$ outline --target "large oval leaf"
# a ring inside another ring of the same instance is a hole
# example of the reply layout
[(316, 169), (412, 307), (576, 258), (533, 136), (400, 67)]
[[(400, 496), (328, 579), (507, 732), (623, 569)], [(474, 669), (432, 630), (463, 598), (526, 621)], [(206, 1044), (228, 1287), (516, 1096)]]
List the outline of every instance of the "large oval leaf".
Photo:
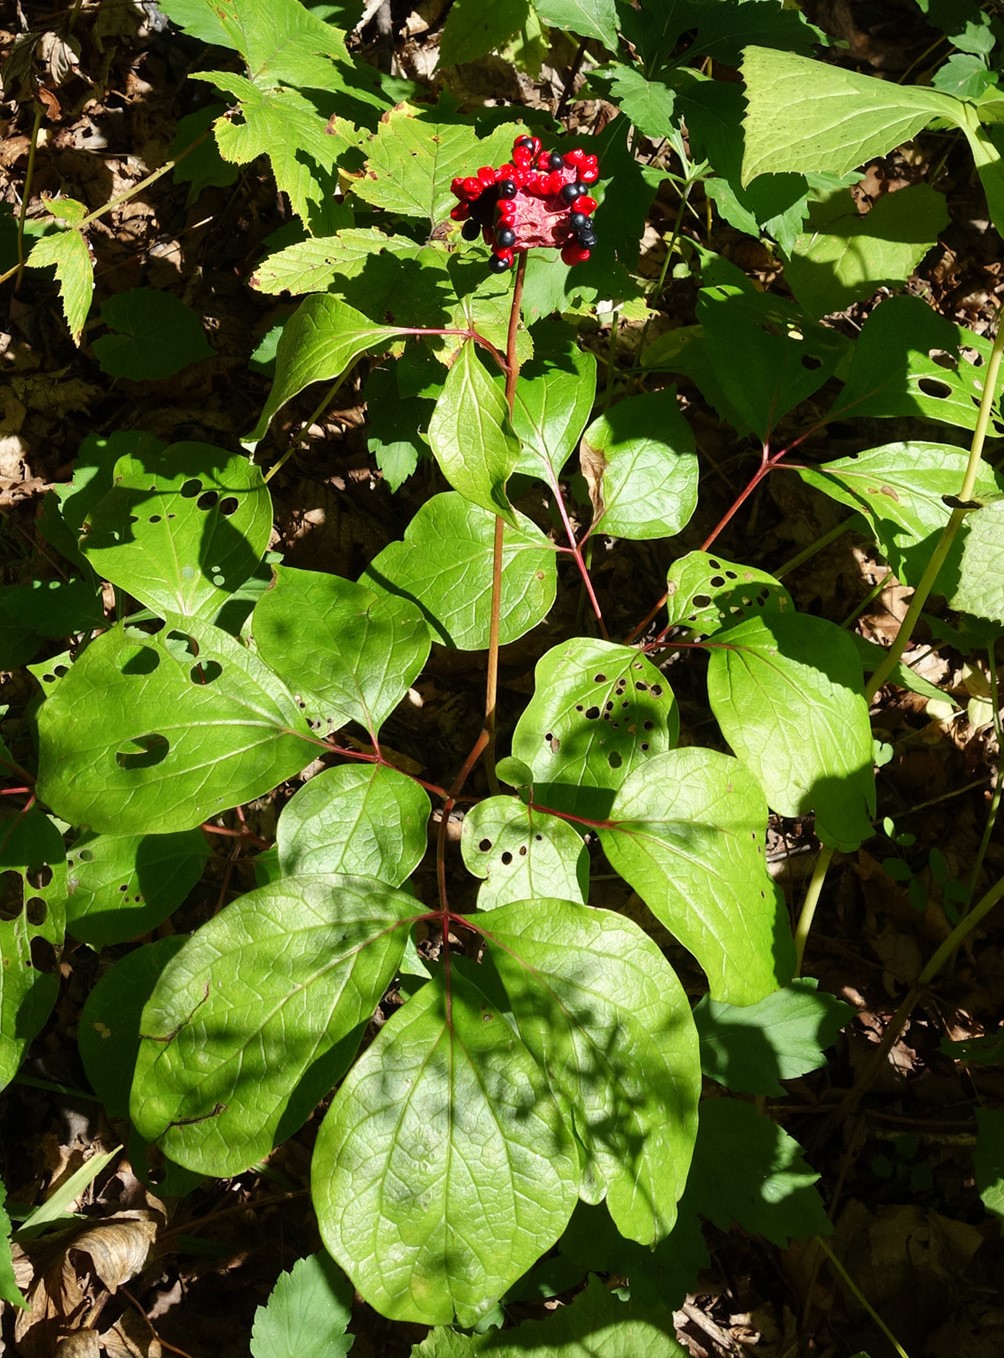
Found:
[(448, 483), (469, 501), (504, 518), (511, 527), (518, 525), (506, 492), (506, 483), (516, 464), (519, 453), (519, 443), (510, 423), (504, 395), (489, 377), (479, 359), (473, 341), (468, 341), (461, 349), (447, 376), (428, 427), (429, 443)]
[(686, 1185), (696, 1135), (701, 1076), (697, 1033), (686, 994), (658, 947), (637, 925), (619, 915), (562, 900), (538, 899), (511, 904), (494, 911), (485, 926), (489, 948), (510, 998), (520, 1035), (573, 1112), (576, 1130), (588, 1153), (583, 1196), (594, 1202), (605, 1196), (613, 1220), (625, 1237), (650, 1246), (670, 1233), (676, 1217), (676, 1205)]
[(39, 709), (39, 795), (62, 819), (107, 834), (143, 834), (189, 829), (222, 810), (262, 795), (308, 764), (314, 750), (312, 733), (291, 694), (261, 661), (221, 630), (189, 621), (184, 634), (165, 629), (151, 636), (120, 624), (91, 643)]
[(664, 753), (638, 768), (618, 792), (610, 812), (611, 825), (598, 831), (605, 853), (613, 866), (705, 969), (713, 997), (738, 1005), (754, 1003), (777, 988), (782, 981), (792, 941), (778, 913), (773, 884), (765, 867), (764, 846), (767, 806), (758, 784), (746, 768), (732, 757), (696, 747)]
[(241, 1172), (299, 1127), (350, 1062), (365, 1024), (400, 962), (407, 935), (404, 921), (419, 912), (415, 899), (370, 879), (326, 874), (285, 879), (242, 896), (196, 932), (165, 968), (144, 1011), (131, 1103), (133, 1124), (147, 1140), (156, 1141), (167, 1156), (191, 1169), (222, 1176)]
[(454, 967), (449, 996), (440, 981), (430, 982), (387, 1022), (341, 1086), (319, 1132), (312, 1168), (312, 1191), (323, 1242), (370, 1304), (389, 1318), (424, 1323), (473, 1325), (523, 1272), (558, 1239), (577, 1199), (579, 1172), (576, 1151), (544, 1076), (505, 1018)]

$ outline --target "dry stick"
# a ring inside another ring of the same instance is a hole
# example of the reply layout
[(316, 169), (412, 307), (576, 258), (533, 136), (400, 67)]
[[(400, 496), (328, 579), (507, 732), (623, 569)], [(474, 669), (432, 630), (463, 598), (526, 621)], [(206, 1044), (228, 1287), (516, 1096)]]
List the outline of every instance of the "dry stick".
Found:
[[(866, 700), (870, 704), (902, 658), (948, 554), (967, 514), (979, 506), (971, 502), (979, 470), (1004, 350), (1004, 330), (998, 312), (998, 326), (985, 377), (976, 426), (974, 431), (965, 474), (956, 504), (934, 548), (898, 633), (865, 689)], [(800, 972), (805, 946), (834, 849), (828, 845), (821, 850), (800, 914), (795, 933), (796, 953), (796, 974)]]

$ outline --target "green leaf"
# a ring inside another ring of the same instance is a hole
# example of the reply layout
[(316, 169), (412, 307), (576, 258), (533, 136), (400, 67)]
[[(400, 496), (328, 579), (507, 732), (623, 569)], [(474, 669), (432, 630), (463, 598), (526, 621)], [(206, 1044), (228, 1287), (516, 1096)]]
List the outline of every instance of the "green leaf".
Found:
[(566, 901), (537, 898), (500, 907), (482, 927), (497, 968), (508, 993), (519, 1033), (561, 1098), (571, 1107), (576, 1131), (587, 1152), (581, 1196), (592, 1203), (606, 1198), (611, 1216), (623, 1236), (650, 1246), (671, 1231), (692, 1159), (701, 1084), (697, 1039), (687, 997), (656, 944), (634, 923), (618, 915)]
[(337, 1358), (348, 1353), (354, 1342), (354, 1336), (345, 1333), (352, 1316), (353, 1291), (344, 1275), (328, 1255), (320, 1253), (296, 1260), (291, 1270), (280, 1274), (266, 1304), (256, 1309), (250, 1344), (252, 1358)]
[(982, 1201), (989, 1211), (1004, 1218), (1004, 1112), (999, 1110), (975, 1109), (977, 1123), (977, 1140), (974, 1156), (976, 1184)]
[[(286, 291), (295, 295), (328, 291), (336, 280), (348, 280), (372, 272), (373, 261), (389, 250), (400, 266), (395, 277), (397, 281), (407, 271), (414, 277), (416, 263), (428, 263), (428, 252), (421, 246), (399, 236), (393, 237), (373, 227), (357, 229), (347, 226), (335, 235), (303, 239), (267, 255), (257, 266), (249, 284), (255, 289), (269, 296)], [(367, 278), (367, 288), (371, 288), (371, 279)]]
[(428, 427), (428, 438), (433, 453), (448, 483), (469, 501), (502, 518), (513, 528), (518, 525), (506, 492), (506, 484), (519, 458), (519, 442), (510, 424), (505, 398), (489, 377), (479, 359), (473, 341), (467, 341), (450, 369)]
[(650, 79), (635, 67), (617, 63), (611, 63), (590, 73), (590, 84), (599, 86), (607, 98), (614, 102), (639, 130), (652, 140), (659, 141), (667, 136), (673, 125), (673, 117), (676, 100), (675, 91), (661, 79)]
[(596, 360), (592, 353), (578, 345), (573, 332), (542, 322), (534, 327), (535, 351), (533, 360), (522, 368), (516, 390), (511, 424), (523, 446), (515, 470), (554, 483), (578, 443), (592, 409), (596, 388)]
[(760, 46), (809, 54), (813, 48), (826, 40), (822, 30), (807, 22), (802, 12), (786, 9), (774, 0), (742, 0), (737, 4), (721, 4), (716, 0), (697, 0), (697, 31), (687, 56), (707, 56), (715, 62), (730, 66), (739, 65), (742, 48), (754, 44)]
[(633, 540), (659, 539), (679, 533), (691, 518), (698, 501), (698, 467), (693, 435), (679, 408), (674, 387), (662, 391), (643, 394), (621, 401), (596, 419), (585, 432), (580, 447), (580, 463), (588, 486), (593, 509), (592, 531)]
[(73, 578), (68, 580), (34, 580), (29, 584), (0, 586), (0, 669), (15, 670), (33, 659), (46, 640), (62, 639), (71, 634), (102, 628), (106, 623), (98, 584), (92, 579)]
[(950, 554), (935, 583), (935, 589), (945, 593), (950, 607), (992, 624), (991, 635), (996, 636), (1004, 623), (1004, 576), (1000, 568), (1004, 546), (1004, 478), (998, 478), (999, 491), (995, 499), (967, 517), (962, 528), (962, 551), (957, 582), (952, 582), (953, 553)]
[(533, 6), (541, 22), (561, 31), (570, 31), (581, 37), (598, 39), (611, 53), (618, 50), (618, 18), (614, 0), (533, 0)]
[[(409, 522), (403, 542), (392, 543), (371, 562), (360, 582), (415, 601), (425, 614), (435, 640), (460, 650), (480, 650), (488, 647), (495, 516), (452, 491), (428, 499)], [(556, 586), (555, 552), (550, 543), (532, 521), (517, 513), (518, 530), (506, 527), (503, 539), (503, 565), (500, 610), (500, 641), (503, 646), (518, 639), (546, 617), (554, 601)]]
[(808, 233), (798, 236), (785, 269), (785, 277), (800, 304), (815, 317), (844, 309), (855, 301), (872, 295), (880, 286), (895, 287), (906, 281), (948, 223), (945, 197), (923, 183), (881, 196), (869, 212), (861, 215), (849, 190), (838, 189), (809, 211)]
[(280, 869), (285, 876), (296, 876), (308, 873), (335, 872), (370, 877), (395, 888), (401, 885), (421, 861), (427, 846), (428, 823), (431, 807), (427, 793), (414, 780), (384, 765), (362, 767), (342, 766), (322, 771), (295, 795), (282, 811), (277, 825), (277, 844)]
[(3, 889), (3, 910), (0, 916), (0, 1089), (13, 1079), (30, 1042), (44, 1024), (58, 993), (58, 969), (53, 951), (62, 947), (65, 917), (66, 879), (65, 853), (61, 833), (36, 804), (20, 811), (0, 811), (0, 883)]
[(131, 1119), (140, 1133), (185, 1167), (223, 1177), (243, 1171), (298, 1128), (351, 1062), (364, 1025), (398, 967), (408, 930), (400, 926), (417, 912), (415, 899), (368, 878), (324, 874), (287, 878), (239, 897), (191, 936), (163, 971), (142, 1015), (142, 1034), (131, 1101)]
[(67, 929), (73, 937), (96, 948), (127, 941), (152, 931), (182, 903), (201, 876), (210, 851), (203, 832), (193, 830), (167, 835), (140, 835), (132, 836), (79, 834), (67, 855)]
[(793, 1238), (828, 1234), (833, 1230), (814, 1184), (819, 1176), (803, 1160), (799, 1144), (771, 1120), (757, 1112), (752, 1105), (725, 1098), (703, 1101), (700, 1111), (700, 1124), (689, 1186), (702, 1214), (725, 1231), (735, 1222), (745, 1230), (765, 1237), (782, 1248)]
[(260, 470), (242, 457), (204, 443), (190, 442), (121, 458), (115, 465), (113, 487), (91, 509), (82, 527), (81, 547), (88, 562), (99, 575), (126, 590), (159, 615), (212, 621), (231, 595), (253, 574), (267, 546), (272, 524), (272, 504)]
[(493, 910), (510, 902), (551, 897), (566, 901), (585, 902), (588, 889), (589, 859), (580, 835), (570, 825), (553, 816), (535, 811), (516, 797), (496, 796), (483, 799), (468, 811), (462, 827), (461, 850), (466, 867), (476, 877), (485, 879), (478, 892), (478, 909)]
[(15, 1306), (21, 1309), (28, 1309), (28, 1303), (17, 1285), (13, 1264), (11, 1245), (11, 1222), (5, 1206), (6, 1198), (6, 1187), (0, 1180), (0, 1300), (11, 1306)]
[(685, 628), (694, 635), (714, 634), (723, 627), (763, 611), (784, 612), (794, 608), (791, 596), (775, 577), (754, 567), (728, 561), (701, 551), (693, 551), (673, 562), (667, 574), (667, 601), (669, 626)]
[(296, 0), (269, 0), (266, 7), (258, 0), (229, 0), (225, 7), (212, 0), (163, 0), (161, 7), (166, 15), (190, 35), (207, 43), (238, 51), (246, 62), (250, 75), (265, 86), (279, 81), (296, 86), (329, 89), (332, 77), (332, 62), (347, 60), (347, 53), (341, 33)]
[(311, 732), (291, 695), (264, 664), (221, 630), (188, 621), (184, 634), (165, 629), (153, 636), (119, 625), (91, 643), (39, 709), (39, 796), (69, 823), (104, 833), (127, 835), (187, 830), (223, 810), (262, 795), (303, 768), (311, 756)]
[(828, 620), (803, 614), (772, 614), (751, 618), (715, 636), (708, 671), (708, 698), (727, 742), (758, 779), (772, 808), (784, 816), (799, 816), (815, 811), (817, 834), (824, 843), (849, 852), (871, 836), (875, 802), (872, 738), (859, 654), (850, 636)]
[(439, 66), (451, 66), (469, 62), (499, 49), (525, 25), (529, 14), (529, 0), (497, 0), (488, 7), (481, 0), (455, 0), (449, 11), (442, 33), (439, 60)]
[(732, 757), (705, 749), (686, 748), (659, 755), (637, 769), (617, 793), (609, 813), (609, 823), (599, 829), (600, 840), (611, 865), (641, 897), (649, 908), (696, 958), (707, 974), (712, 995), (733, 1005), (752, 1004), (776, 990), (790, 944), (779, 921), (773, 885), (765, 866), (764, 843), (767, 809), (761, 790), (750, 773)]
[(633, 771), (675, 744), (679, 733), (679, 716), (674, 695), (661, 672), (636, 649), (595, 639), (574, 638), (550, 649), (536, 665), (534, 694), (513, 732), (512, 754), (534, 770), (534, 800), (545, 807), (591, 819), (602, 819), (608, 814), (614, 794)]
[(733, 1091), (778, 1096), (785, 1092), (779, 1081), (793, 1079), (825, 1064), (825, 1050), (833, 1044), (840, 1029), (853, 1017), (853, 1009), (833, 996), (816, 990), (815, 980), (800, 980), (774, 992), (752, 1006), (738, 1007), (703, 997), (693, 1011), (700, 1039), (703, 1073)]
[(762, 173), (826, 171), (841, 175), (883, 155), (910, 140), (933, 119), (943, 118), (958, 126), (960, 104), (949, 96), (925, 87), (884, 81), (786, 52), (751, 45), (745, 49), (742, 73), (746, 84), (747, 112), (744, 122), (745, 146), (741, 181), (746, 185)]
[(140, 1042), (142, 1010), (150, 997), (161, 973), (185, 942), (184, 936), (172, 935), (135, 949), (109, 967), (100, 977), (87, 996), (77, 1030), (77, 1042), (87, 1078), (110, 1116), (128, 1118), (130, 1093)]
[(361, 177), (353, 181), (353, 194), (374, 206), (403, 216), (422, 219), (430, 230), (443, 221), (457, 200), (449, 188), (454, 177), (474, 174), (479, 166), (501, 164), (508, 156), (519, 126), (504, 123), (483, 139), (478, 139), (473, 127), (460, 123), (438, 123), (427, 121), (420, 110), (403, 104), (382, 118), (375, 137), (368, 145), (369, 156)]
[(79, 347), (83, 330), (93, 295), (93, 263), (88, 243), (81, 232), (72, 228), (58, 231), (40, 238), (32, 247), (27, 263), (29, 268), (42, 268), (54, 266), (64, 314), (74, 344)]
[(577, 1155), (564, 1120), (537, 1065), (504, 1016), (454, 967), (448, 997), (440, 981), (431, 981), (388, 1020), (341, 1085), (318, 1134), (312, 1169), (312, 1194), (323, 1241), (368, 1302), (389, 1318), (427, 1324), (473, 1324), (560, 1235), (576, 1202), (579, 1177)]
[(323, 381), (331, 382), (338, 378), (366, 351), (387, 345), (399, 331), (396, 327), (376, 325), (363, 315), (335, 297), (322, 295), (308, 297), (286, 323), (278, 344), (274, 384), (255, 429), (244, 437), (244, 445), (254, 445), (263, 437), (273, 416), (285, 403), (314, 382)]
[(101, 320), (115, 333), (101, 336), (93, 342), (92, 349), (102, 370), (112, 376), (140, 380), (164, 379), (171, 376), (190, 364), (214, 355), (215, 351), (208, 342), (199, 316), (172, 294), (148, 288), (139, 288), (114, 294), (101, 305)]
[[(827, 420), (874, 416), (918, 416), (974, 430), (990, 348), (988, 341), (938, 315), (920, 298), (902, 295), (881, 303), (869, 316), (854, 347), (845, 385), (828, 414)], [(995, 402), (993, 418), (1000, 416)]]
[(295, 692), (307, 718), (336, 730), (354, 720), (366, 728), (374, 739), (384, 721), (402, 699), (428, 658), (431, 642), (428, 627), (419, 609), (408, 601), (329, 574), (278, 566), (275, 571), (275, 586), (263, 595), (252, 616), (252, 632), (259, 655)]

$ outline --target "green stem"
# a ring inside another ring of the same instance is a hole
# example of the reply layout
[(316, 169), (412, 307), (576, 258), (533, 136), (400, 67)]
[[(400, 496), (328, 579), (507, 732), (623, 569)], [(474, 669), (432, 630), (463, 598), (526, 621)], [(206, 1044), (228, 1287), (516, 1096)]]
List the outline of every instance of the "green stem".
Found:
[(817, 1236), (815, 1242), (853, 1295), (892, 1346), (899, 1358), (909, 1358), (909, 1356), (893, 1335), (891, 1331), (866, 1298), (840, 1261), (822, 1238)]
[(44, 114), (41, 104), (36, 104), (33, 124), (30, 138), (28, 159), (17, 225), (17, 264), (13, 270), (0, 277), (0, 282), (4, 281), (13, 271), (17, 276), (15, 291), (20, 286), (26, 261), (24, 246), (24, 235), (27, 211), (34, 169), (38, 138)]
[(795, 977), (801, 974), (805, 948), (825, 879), (835, 851), (832, 846), (823, 846), (817, 858), (800, 913), (794, 936), (796, 961)]

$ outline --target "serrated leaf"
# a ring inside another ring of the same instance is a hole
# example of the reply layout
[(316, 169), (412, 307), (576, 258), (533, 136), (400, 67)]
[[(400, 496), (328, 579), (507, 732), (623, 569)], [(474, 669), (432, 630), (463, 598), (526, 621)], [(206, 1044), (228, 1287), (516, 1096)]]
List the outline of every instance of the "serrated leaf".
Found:
[(580, 348), (573, 335), (542, 322), (534, 327), (535, 353), (531, 362), (522, 367), (515, 395), (511, 424), (523, 445), (514, 470), (554, 482), (577, 445), (593, 405), (596, 388), (596, 359), (590, 351)]
[(692, 432), (679, 409), (674, 388), (659, 392), (647, 393), (623, 400), (600, 416), (585, 430), (579, 452), (580, 464), (589, 489), (593, 512), (592, 531), (633, 540), (664, 538), (679, 533), (692, 516), (698, 501), (698, 465)]
[[(479, 650), (488, 647), (495, 516), (452, 491), (427, 500), (410, 521), (403, 541), (391, 544), (371, 562), (360, 582), (412, 600), (423, 610), (435, 640), (460, 650)], [(555, 552), (549, 542), (532, 521), (517, 512), (518, 530), (506, 527), (503, 539), (503, 565), (500, 610), (500, 642), (504, 645), (521, 637), (546, 617), (554, 601), (556, 586)]]
[(894, 287), (906, 281), (949, 221), (945, 199), (928, 185), (918, 184), (881, 196), (868, 213), (860, 214), (849, 190), (839, 189), (810, 211), (807, 233), (798, 236), (785, 267), (785, 277), (800, 304), (815, 318), (840, 310), (874, 293), (880, 286)]
[(742, 71), (746, 86), (747, 112), (744, 122), (745, 144), (741, 182), (748, 184), (760, 174), (828, 170), (839, 175), (880, 157), (911, 139), (936, 117), (958, 125), (960, 104), (948, 96), (928, 88), (885, 81), (783, 51), (749, 45), (745, 50)]
[(186, 941), (182, 935), (172, 935), (134, 949), (109, 967), (97, 981), (87, 996), (77, 1030), (77, 1041), (86, 1076), (110, 1116), (128, 1118), (130, 1093), (140, 1041), (141, 1014), (163, 969)]
[(430, 230), (445, 219), (457, 201), (449, 188), (454, 177), (475, 174), (479, 166), (499, 164), (507, 158), (519, 129), (512, 124), (502, 124), (488, 136), (479, 140), (472, 126), (461, 123), (436, 123), (425, 119), (419, 110), (403, 104), (382, 118), (375, 137), (368, 145), (368, 158), (361, 177), (353, 181), (353, 193), (377, 208), (426, 221)]
[(673, 692), (660, 671), (636, 649), (594, 639), (576, 638), (553, 647), (536, 665), (534, 695), (521, 716), (513, 733), (512, 754), (533, 769), (535, 803), (590, 819), (603, 819), (609, 812), (615, 792), (635, 769), (674, 745), (679, 734), (679, 716)]
[(284, 875), (295, 876), (307, 873), (336, 872), (373, 878), (393, 887), (400, 886), (421, 861), (426, 849), (431, 805), (426, 791), (412, 779), (384, 765), (360, 767), (342, 766), (325, 770), (310, 780), (284, 807), (276, 828), (279, 868)]
[(793, 1079), (825, 1064), (825, 1051), (833, 1043), (840, 1029), (853, 1017), (854, 1009), (831, 995), (816, 990), (816, 982), (801, 980), (776, 991), (754, 1005), (738, 1007), (703, 997), (693, 1011), (701, 1046), (701, 1063), (704, 1074), (733, 1091), (778, 1096), (785, 1092), (779, 1081)]
[(611, 63), (590, 73), (590, 83), (599, 86), (641, 132), (656, 142), (666, 137), (672, 128), (676, 96), (675, 91), (661, 79), (648, 77), (635, 67), (619, 63)]
[(297, 86), (329, 89), (332, 77), (332, 62), (348, 60), (348, 56), (341, 33), (296, 0), (269, 0), (266, 8), (257, 0), (228, 0), (225, 8), (212, 0), (163, 0), (161, 7), (166, 15), (187, 33), (207, 43), (238, 51), (244, 59), (252, 77), (264, 85), (283, 82)]
[(425, 249), (400, 237), (392, 237), (374, 227), (366, 228), (347, 228), (334, 235), (302, 240), (269, 254), (257, 265), (249, 285), (268, 296), (285, 291), (298, 296), (314, 292), (326, 292), (336, 279), (357, 278), (375, 257), (391, 249), (395, 260), (406, 268), (417, 262)]
[(161, 380), (202, 359), (214, 356), (215, 351), (207, 340), (198, 315), (172, 294), (148, 288), (137, 288), (111, 296), (101, 306), (101, 319), (114, 333), (100, 336), (93, 342), (92, 349), (102, 370), (111, 376), (139, 380)]
[(705, 749), (688, 748), (662, 753), (639, 767), (615, 795), (606, 826), (599, 827), (600, 840), (611, 864), (705, 969), (713, 997), (738, 1005), (754, 1003), (776, 990), (790, 944), (780, 923), (772, 883), (765, 866), (764, 841), (768, 807), (753, 776), (733, 758)]
[(48, 1016), (59, 990), (58, 971), (53, 953), (62, 946), (65, 920), (66, 878), (65, 852), (60, 831), (36, 804), (19, 811), (0, 811), (0, 874), (6, 899), (0, 924), (0, 1089), (14, 1078), (26, 1050)]
[(541, 22), (561, 31), (570, 31), (581, 37), (598, 39), (611, 53), (618, 50), (618, 18), (614, 0), (533, 0), (534, 8)]
[(204, 835), (196, 829), (169, 835), (139, 835), (133, 836), (80, 834), (67, 853), (67, 929), (73, 937), (94, 947), (124, 942), (152, 931), (180, 905), (201, 876), (210, 851)]
[(190, 829), (220, 811), (264, 794), (305, 766), (314, 752), (313, 736), (290, 693), (263, 663), (221, 630), (188, 621), (183, 634), (165, 629), (151, 636), (120, 625), (93, 641), (51, 692), (39, 711), (39, 796), (69, 823), (102, 833), (141, 834)]
[(65, 229), (43, 237), (34, 244), (27, 261), (28, 267), (39, 268), (54, 266), (64, 314), (73, 341), (78, 347), (93, 295), (93, 262), (88, 244), (80, 230)]
[(243, 458), (207, 444), (188, 442), (121, 458), (115, 465), (113, 487), (92, 507), (81, 529), (81, 550), (98, 575), (125, 589), (160, 616), (212, 620), (229, 598), (255, 571), (267, 546), (272, 524), (272, 503), (260, 470)]
[(455, 0), (449, 11), (442, 33), (439, 58), (439, 66), (450, 66), (470, 62), (500, 48), (525, 25), (529, 12), (529, 0), (497, 0), (488, 7), (480, 0)]
[(392, 1016), (340, 1086), (318, 1134), (312, 1169), (312, 1194), (323, 1241), (369, 1303), (389, 1318), (428, 1324), (473, 1324), (560, 1235), (578, 1197), (578, 1159), (563, 1117), (537, 1065), (502, 1014), (454, 968), (448, 999), (441, 981), (433, 980)]
[(729, 1098), (703, 1101), (690, 1187), (703, 1215), (725, 1231), (734, 1223), (785, 1248), (791, 1238), (830, 1234), (832, 1228), (817, 1190), (813, 1186), (819, 1176), (803, 1160), (799, 1143), (750, 1105)]
[[(869, 316), (853, 349), (844, 387), (826, 417), (830, 421), (855, 417), (884, 416), (917, 416), (974, 430), (991, 346), (988, 341), (938, 315), (922, 299), (903, 295), (881, 303)], [(992, 418), (999, 419), (999, 406), (995, 401)]]
[(255, 445), (263, 437), (275, 413), (289, 400), (315, 381), (332, 381), (339, 377), (367, 350), (385, 346), (400, 332), (397, 327), (376, 325), (365, 316), (334, 296), (309, 296), (287, 322), (278, 343), (273, 386), (257, 424), (244, 438), (245, 444)]
[(265, 1306), (256, 1309), (250, 1344), (252, 1358), (337, 1358), (348, 1353), (354, 1342), (354, 1336), (344, 1334), (352, 1315), (352, 1289), (344, 1275), (329, 1256), (323, 1252), (297, 1260), (290, 1271), (280, 1274)]
[(519, 458), (519, 442), (510, 424), (505, 398), (487, 374), (477, 355), (473, 341), (467, 341), (450, 369), (428, 426), (428, 438), (433, 453), (448, 483), (469, 501), (502, 518), (513, 528), (518, 525), (506, 492), (506, 484)]
[[(478, 892), (478, 909), (487, 911), (512, 902), (551, 897), (566, 901), (585, 902), (588, 887), (589, 859), (581, 837), (569, 824), (545, 813), (539, 813), (516, 797), (496, 796), (483, 799), (468, 811), (462, 827), (461, 849), (465, 865), (474, 876), (485, 879)], [(497, 775), (503, 778), (502, 765), (514, 761), (501, 761)]]
[(291, 687), (308, 717), (334, 730), (356, 720), (375, 738), (383, 722), (401, 700), (427, 660), (431, 644), (428, 626), (418, 608), (411, 602), (330, 574), (277, 566), (274, 587), (264, 594), (254, 610), (251, 626), (259, 656)]
[(771, 806), (782, 815), (797, 816), (815, 812), (817, 834), (824, 843), (850, 852), (871, 835), (875, 803), (872, 736), (863, 689), (861, 661), (851, 637), (828, 620), (803, 614), (772, 614), (750, 619), (715, 635), (708, 673), (708, 698), (727, 742), (759, 780)]
[(741, 619), (764, 611), (785, 612), (794, 608), (789, 592), (771, 575), (754, 567), (728, 561), (701, 551), (693, 551), (673, 562), (667, 574), (667, 602), (669, 627), (683, 627), (695, 635), (713, 634)]
[(610, 1214), (623, 1236), (652, 1246), (671, 1231), (692, 1158), (701, 1083), (697, 1039), (687, 997), (660, 950), (636, 924), (620, 916), (562, 900), (539, 898), (502, 906), (483, 925), (490, 952), (507, 991), (520, 1035), (555, 1089), (571, 1108), (577, 1133), (587, 1152), (581, 1194), (591, 1203), (606, 1198)]
[(298, 1128), (351, 1062), (364, 1025), (398, 966), (408, 931), (401, 925), (417, 912), (415, 899), (368, 878), (323, 874), (284, 879), (241, 896), (193, 934), (165, 968), (144, 1011), (130, 1113), (135, 1127), (174, 1161), (192, 1169), (222, 1177), (241, 1172)]

